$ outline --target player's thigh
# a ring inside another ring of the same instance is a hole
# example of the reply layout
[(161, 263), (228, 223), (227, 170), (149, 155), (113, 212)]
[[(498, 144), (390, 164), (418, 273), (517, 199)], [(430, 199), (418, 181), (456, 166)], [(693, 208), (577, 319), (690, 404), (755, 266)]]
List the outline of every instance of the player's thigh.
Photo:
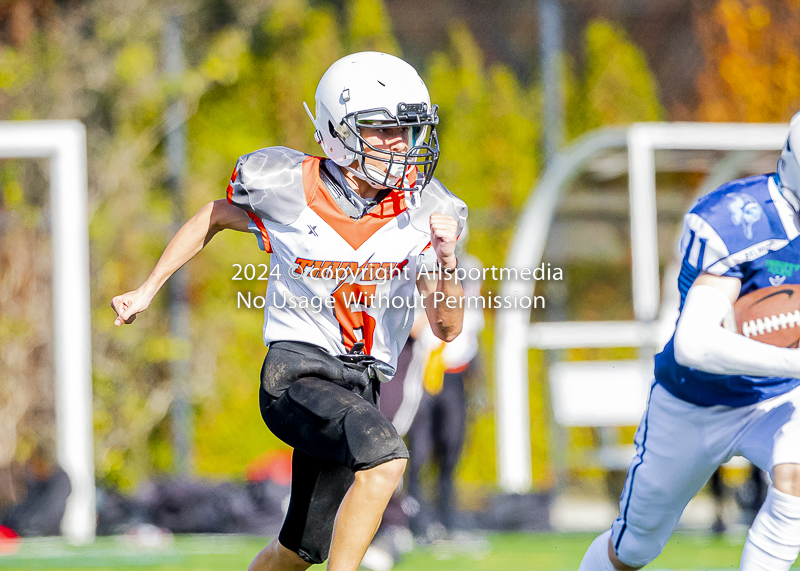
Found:
[(336, 514), (345, 495), (354, 481), (354, 472), (347, 467), (334, 463), (321, 461), (295, 449), (292, 460), (292, 481), (289, 508), (278, 538), (282, 545), (310, 563), (321, 563), (328, 557)]
[(659, 385), (654, 385), (647, 409), (635, 436), (636, 454), (630, 465), (620, 502), (620, 515), (612, 526), (612, 544), (620, 560), (630, 566), (643, 566), (657, 557), (662, 551), (674, 529), (686, 505), (705, 483), (716, 468), (715, 452), (708, 449), (701, 409), (674, 397)]
[(407, 458), (408, 454), (404, 444), (391, 423), (371, 404), (358, 395), (328, 381), (312, 378), (296, 381), (277, 399), (262, 411), (266, 424), (277, 437), (296, 449), (319, 460), (343, 465), (354, 471), (373, 467), (387, 461), (398, 458)]
[(739, 447), (741, 454), (762, 470), (771, 471), (777, 464), (800, 464), (800, 387), (785, 394), (754, 405), (751, 409), (751, 419), (741, 437)]

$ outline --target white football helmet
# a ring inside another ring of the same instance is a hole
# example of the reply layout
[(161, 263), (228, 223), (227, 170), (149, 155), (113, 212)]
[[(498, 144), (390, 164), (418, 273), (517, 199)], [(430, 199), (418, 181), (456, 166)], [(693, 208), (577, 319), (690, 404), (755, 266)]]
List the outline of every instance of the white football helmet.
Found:
[[(439, 158), (439, 149), (435, 127), (438, 123), (438, 105), (431, 106), (429, 93), (423, 81), (413, 67), (403, 60), (388, 54), (376, 52), (361, 52), (346, 56), (332, 64), (320, 80), (316, 92), (316, 117), (305, 107), (316, 129), (315, 138), (329, 158), (342, 167), (348, 168), (356, 160), (359, 168), (350, 170), (374, 186), (407, 191), (420, 191), (431, 179)], [(377, 126), (411, 127), (411, 135), (408, 152), (402, 153), (374, 148), (361, 136), (360, 128)], [(367, 156), (386, 165), (384, 171), (363, 162)]]
[(787, 140), (778, 163), (777, 171), (781, 187), (790, 191), (800, 200), (800, 165), (797, 152), (800, 151), (800, 112), (797, 112), (790, 122), (790, 128)]

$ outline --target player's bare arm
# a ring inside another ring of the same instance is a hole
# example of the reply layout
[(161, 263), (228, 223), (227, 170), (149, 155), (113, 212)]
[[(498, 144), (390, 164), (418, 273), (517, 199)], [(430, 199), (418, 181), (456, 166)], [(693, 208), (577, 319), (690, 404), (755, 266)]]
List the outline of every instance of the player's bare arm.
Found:
[(677, 325), (675, 336), (675, 358), (679, 364), (715, 374), (765, 376), (796, 376), (800, 370), (800, 350), (773, 346), (745, 337), (720, 325), (727, 319), (732, 319), (733, 304), (739, 296), (741, 281), (736, 278), (702, 273), (696, 280), (687, 294), (685, 305)]
[[(428, 280), (422, 277), (417, 280), (417, 286), (423, 297), (426, 315), (433, 331), (436, 336), (446, 342), (454, 340), (462, 330), (464, 310), (461, 300), (464, 292), (453, 271), (457, 266), (455, 251), (457, 239), (457, 221), (452, 217), (435, 211), (430, 217), (431, 239), (431, 245), (435, 252), (442, 270), (438, 281)], [(434, 292), (441, 292), (444, 296), (445, 302), (434, 303)], [(455, 303), (446, 304), (447, 299), (458, 300)]]
[(216, 200), (205, 205), (187, 222), (183, 225), (170, 242), (146, 281), (137, 289), (114, 297), (110, 304), (117, 314), (115, 325), (130, 324), (135, 320), (136, 315), (148, 308), (153, 298), (170, 276), (193, 257), (221, 230), (230, 229), (244, 232), (248, 231), (249, 218), (243, 210), (230, 204), (225, 200)]

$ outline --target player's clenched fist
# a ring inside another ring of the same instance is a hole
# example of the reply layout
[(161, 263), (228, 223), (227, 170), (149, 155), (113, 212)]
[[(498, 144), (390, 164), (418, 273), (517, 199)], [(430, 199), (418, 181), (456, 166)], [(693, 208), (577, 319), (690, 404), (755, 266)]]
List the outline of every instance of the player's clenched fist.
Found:
[(453, 217), (437, 212), (433, 212), (430, 217), (431, 239), (431, 244), (437, 256), (438, 261), (444, 269), (454, 269), (457, 263), (455, 252), (455, 248), (457, 240), (457, 222)]
[(136, 315), (148, 308), (152, 300), (152, 296), (146, 294), (139, 289), (113, 297), (111, 302), (111, 306), (117, 314), (115, 325), (120, 327), (123, 323), (130, 324), (135, 320)]

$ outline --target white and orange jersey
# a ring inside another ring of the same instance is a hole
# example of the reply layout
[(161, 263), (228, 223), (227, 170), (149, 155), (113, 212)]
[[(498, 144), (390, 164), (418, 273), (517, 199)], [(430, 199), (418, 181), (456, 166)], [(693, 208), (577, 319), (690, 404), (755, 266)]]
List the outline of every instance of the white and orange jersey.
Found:
[(264, 342), (297, 341), (315, 344), (335, 355), (347, 353), (357, 341), (363, 341), (367, 353), (395, 367), (398, 354), (406, 342), (413, 320), (416, 299), (415, 280), (422, 265), (431, 267), (436, 258), (430, 245), (429, 215), (438, 210), (457, 219), (459, 234), (467, 215), (467, 206), (435, 179), (420, 192), (408, 193), (393, 191), (358, 220), (348, 217), (337, 204), (319, 172), (323, 160), (282, 146), (259, 150), (240, 157), (227, 190), (228, 201), (246, 211), (251, 219), (250, 229), (254, 232), (262, 249), (272, 254), (265, 306)]

